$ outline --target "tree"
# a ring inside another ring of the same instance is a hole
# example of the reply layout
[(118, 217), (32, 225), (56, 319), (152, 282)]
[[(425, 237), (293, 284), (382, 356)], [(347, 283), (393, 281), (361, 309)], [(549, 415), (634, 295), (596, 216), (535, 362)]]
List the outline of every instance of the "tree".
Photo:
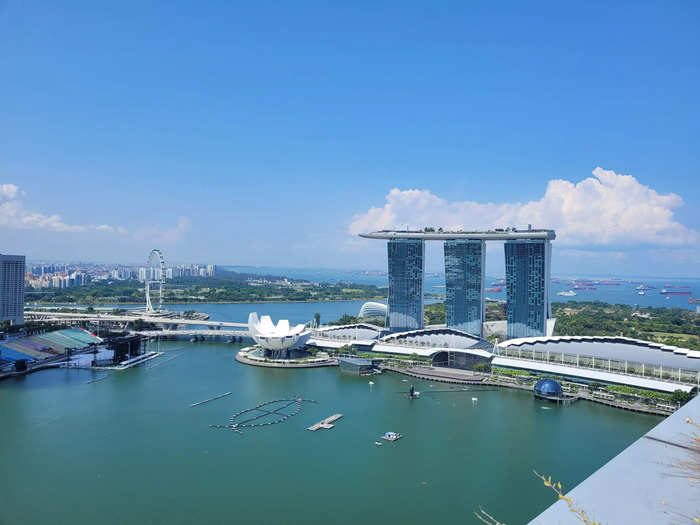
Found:
[(693, 393), (685, 392), (677, 388), (671, 395), (671, 400), (676, 403), (679, 403), (681, 406), (685, 404), (693, 398)]

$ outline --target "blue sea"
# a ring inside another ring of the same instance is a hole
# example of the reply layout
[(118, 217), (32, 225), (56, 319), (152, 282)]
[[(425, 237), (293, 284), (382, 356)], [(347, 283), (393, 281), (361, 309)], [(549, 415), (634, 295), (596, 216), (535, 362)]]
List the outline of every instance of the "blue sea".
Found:
[[(613, 304), (639, 305), (641, 307), (676, 307), (695, 310), (698, 305), (689, 303), (688, 297), (700, 298), (700, 278), (667, 278), (635, 276), (629, 277), (589, 276), (563, 275), (553, 277), (552, 288), (552, 302), (581, 301), (600, 301)], [(388, 286), (387, 273), (379, 271), (315, 269), (276, 267), (228, 266), (223, 268), (233, 271), (265, 275), (274, 275), (317, 282), (349, 282), (382, 286)], [(444, 293), (445, 280), (443, 274), (426, 272), (425, 293)], [(570, 284), (575, 279), (612, 282), (617, 284), (593, 284), (594, 290), (575, 290), (576, 296), (560, 296), (556, 293), (572, 290), (574, 286)], [(486, 291), (486, 297), (493, 299), (506, 300), (506, 286), (497, 284), (503, 276), (487, 276), (486, 288), (501, 288), (502, 292)], [(659, 292), (664, 289), (686, 292), (690, 291), (692, 295), (667, 295)], [(639, 295), (637, 287), (642, 285), (652, 288), (645, 291), (645, 295)], [(669, 286), (680, 286), (688, 288), (669, 288)]]

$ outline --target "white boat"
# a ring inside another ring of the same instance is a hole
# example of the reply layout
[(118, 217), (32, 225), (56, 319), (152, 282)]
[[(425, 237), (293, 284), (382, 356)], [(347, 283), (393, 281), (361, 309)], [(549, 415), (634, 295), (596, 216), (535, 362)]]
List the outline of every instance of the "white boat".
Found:
[(638, 295), (645, 295), (645, 292), (644, 291), (640, 291), (639, 290)]
[(376, 441), (373, 443), (377, 446), (381, 446), (384, 445), (380, 442)]
[(566, 297), (572, 296), (576, 296), (577, 294), (576, 292), (572, 290), (567, 290), (569, 291), (561, 291), (556, 294), (559, 296), (568, 296)]
[(393, 432), (386, 432), (381, 438), (386, 440), (389, 441), (395, 441), (403, 437), (402, 434), (397, 433)]

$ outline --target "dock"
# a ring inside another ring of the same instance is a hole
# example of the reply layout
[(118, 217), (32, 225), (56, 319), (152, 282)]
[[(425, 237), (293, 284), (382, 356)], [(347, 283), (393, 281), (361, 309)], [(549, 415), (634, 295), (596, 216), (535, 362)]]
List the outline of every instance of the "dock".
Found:
[(310, 431), (315, 431), (322, 428), (325, 429), (330, 429), (334, 427), (332, 423), (339, 419), (343, 417), (343, 414), (334, 414), (315, 424), (306, 429)]

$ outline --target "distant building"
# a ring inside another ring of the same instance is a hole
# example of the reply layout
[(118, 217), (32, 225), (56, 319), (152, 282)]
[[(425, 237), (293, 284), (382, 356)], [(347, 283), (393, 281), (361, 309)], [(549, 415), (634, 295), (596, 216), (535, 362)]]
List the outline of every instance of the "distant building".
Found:
[(420, 239), (399, 239), (390, 239), (388, 246), (389, 299), (388, 316), (388, 328), (393, 332), (420, 329), (424, 327), (424, 308), (423, 293), (424, 271), (424, 241)]
[(508, 339), (524, 337), (543, 336), (547, 333), (547, 320), (551, 315), (550, 307), (551, 257), (551, 244), (549, 240), (530, 239), (524, 240), (505, 241), (505, 260), (507, 295), (506, 311)]
[(457, 329), (482, 337), (482, 326), (485, 319), (484, 285), (485, 277), (485, 240), (474, 240), (456, 239), (444, 241), (445, 280), (446, 286), (446, 321), (447, 327)]
[(25, 256), (15, 255), (0, 255), (0, 321), (8, 321), (12, 324), (20, 325), (24, 324), (23, 314), (24, 310), (24, 286), (25, 264)]
[(513, 227), (482, 231), (445, 231), (428, 227), (423, 230), (384, 230), (361, 234), (364, 238), (388, 240), (388, 275), (389, 279), (388, 326), (392, 333), (423, 328), (424, 241), (444, 241), (446, 289), (446, 322), (448, 327), (483, 337), (485, 314), (484, 279), (485, 257), (485, 241), (505, 241), (507, 304), (507, 338), (542, 336), (548, 333), (548, 320), (551, 316), (550, 299), (551, 243), (556, 237), (554, 230), (534, 229), (529, 224), (527, 230), (519, 230)]
[(380, 317), (382, 318), (386, 317), (388, 309), (386, 304), (375, 302), (365, 302), (362, 306), (359, 312), (358, 317), (363, 318), (376, 318)]

